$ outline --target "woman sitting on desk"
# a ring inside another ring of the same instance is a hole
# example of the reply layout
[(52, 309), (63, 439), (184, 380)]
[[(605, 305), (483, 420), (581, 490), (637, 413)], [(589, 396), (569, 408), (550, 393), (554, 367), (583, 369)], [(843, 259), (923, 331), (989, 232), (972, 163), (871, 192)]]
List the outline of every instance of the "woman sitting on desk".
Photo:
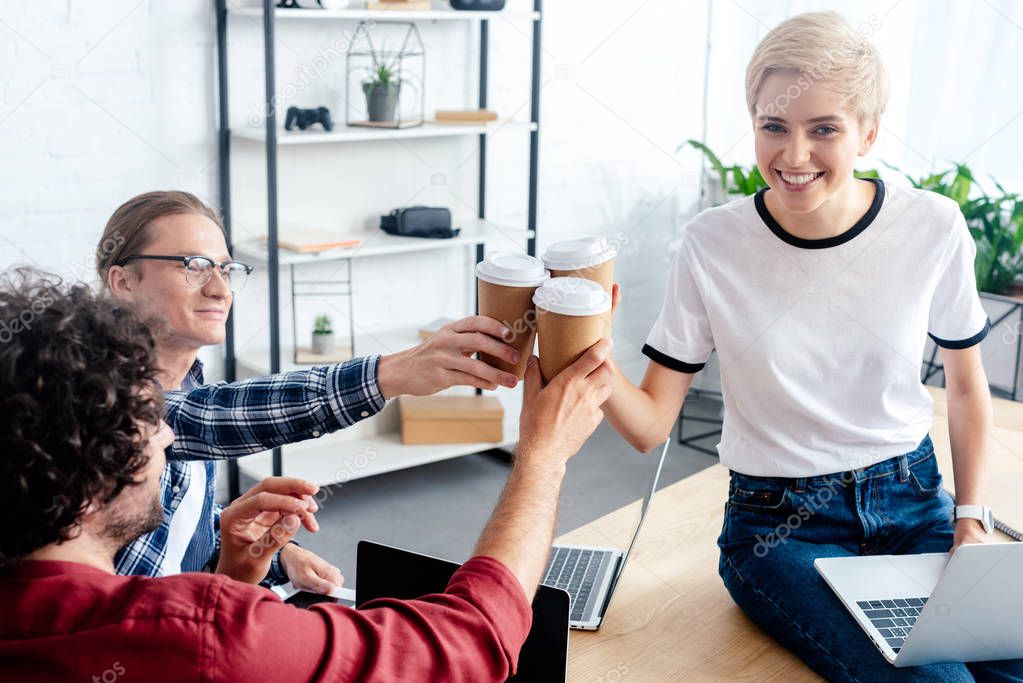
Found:
[(816, 557), (941, 552), (988, 537), (980, 521), (962, 516), (952, 525), (953, 502), (943, 488), (929, 435), (934, 406), (918, 375), (928, 334), (941, 349), (948, 387), (948, 409), (958, 504), (984, 506), (991, 402), (979, 346), (990, 326), (976, 291), (973, 267), (975, 245), (956, 203), (940, 195), (855, 177), (854, 164), (874, 144), (887, 97), (886, 76), (876, 50), (834, 12), (798, 15), (774, 28), (757, 47), (747, 68), (746, 95), (753, 126), (757, 166), (769, 186), (755, 195), (701, 212), (686, 228), (670, 271), (664, 305), (643, 350), (651, 361), (639, 388), (616, 369), (605, 416), (638, 449), (645, 452), (666, 439), (693, 378), (717, 349), (725, 405), (719, 459), (732, 473), (720, 545), (720, 573), (734, 600), (751, 619), (826, 679), (839, 681), (1023, 679), (1023, 661), (944, 664), (898, 670), (887, 663), (812, 566)]

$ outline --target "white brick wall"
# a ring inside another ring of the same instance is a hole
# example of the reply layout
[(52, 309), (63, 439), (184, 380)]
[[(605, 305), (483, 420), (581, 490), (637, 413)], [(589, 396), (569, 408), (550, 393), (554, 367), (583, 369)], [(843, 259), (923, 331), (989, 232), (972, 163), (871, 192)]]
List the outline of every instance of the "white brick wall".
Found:
[[(0, 267), (22, 262), (70, 274), (80, 274), (109, 214), (123, 200), (146, 189), (178, 187), (178, 169), (200, 166), (210, 158), (215, 140), (210, 124), (212, 80), (212, 14), (207, 3), (198, 1), (175, 3), (115, 0), (96, 4), (85, 0), (67, 0), (51, 2), (8, 2), (0, 6), (0, 121), (0, 145), (4, 156), (0, 172)], [(216, 178), (210, 172), (199, 178), (195, 189), (213, 199)]]

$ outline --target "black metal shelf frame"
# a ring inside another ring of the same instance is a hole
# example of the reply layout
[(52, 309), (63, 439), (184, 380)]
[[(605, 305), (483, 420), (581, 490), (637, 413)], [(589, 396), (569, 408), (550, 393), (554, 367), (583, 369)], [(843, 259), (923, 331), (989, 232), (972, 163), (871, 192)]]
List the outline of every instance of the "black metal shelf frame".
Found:
[[(280, 260), (278, 239), (277, 112), (274, 104), (275, 84), (275, 66), (274, 43), (275, 21), (274, 0), (263, 0), (263, 39), (264, 49), (267, 209), (267, 257), (269, 300), (269, 374), (280, 373), (281, 363), (279, 293)], [(228, 115), (228, 54), (227, 33), (228, 21), (227, 0), (215, 0), (217, 28), (218, 128), (220, 209), (227, 232), (228, 249), (232, 250), (230, 159), (230, 131)], [(542, 0), (533, 0), (534, 14), (532, 21), (530, 120), (532, 124), (529, 145), (527, 228), (533, 232), (527, 243), (527, 253), (535, 256), (537, 221), (540, 88)], [(489, 19), (480, 18), (479, 107), (487, 107), (489, 39)], [(225, 379), (230, 382), (237, 378), (234, 321), (233, 313), (228, 316), (225, 346)], [(485, 133), (479, 135), (478, 218), (485, 218), (486, 198), (486, 162), (487, 142)], [(239, 471), (237, 461), (228, 459), (229, 495), (232, 500), (240, 494)], [(272, 451), (274, 476), (282, 474), (282, 450), (278, 447)], [(484, 258), (484, 245), (476, 245), (476, 262)]]

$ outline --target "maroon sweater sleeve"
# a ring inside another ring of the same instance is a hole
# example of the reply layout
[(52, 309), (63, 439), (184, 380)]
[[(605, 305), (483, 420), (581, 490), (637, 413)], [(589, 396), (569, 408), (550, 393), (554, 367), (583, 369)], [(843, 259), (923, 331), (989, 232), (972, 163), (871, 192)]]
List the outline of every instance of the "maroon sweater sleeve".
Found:
[(214, 596), (209, 650), (212, 681), (437, 681), (465, 682), (505, 681), (514, 671), (518, 656), (531, 624), (532, 610), (515, 576), (494, 558), (476, 557), (465, 563), (453, 576), (445, 592), (407, 601), (380, 598), (357, 610), (333, 604), (320, 604), (306, 610), (286, 605), (270, 593), (225, 580)]

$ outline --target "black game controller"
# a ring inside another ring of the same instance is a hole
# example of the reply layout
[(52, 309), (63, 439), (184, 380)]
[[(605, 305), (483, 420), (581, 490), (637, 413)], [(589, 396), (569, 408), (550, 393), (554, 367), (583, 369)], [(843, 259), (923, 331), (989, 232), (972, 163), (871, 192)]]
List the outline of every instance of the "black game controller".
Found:
[(300, 130), (305, 130), (313, 124), (320, 123), (326, 131), (331, 131), (333, 127), (333, 123), (328, 109), (322, 106), (315, 109), (302, 109), (293, 106), (288, 108), (286, 115), (285, 129), (291, 131), (296, 124)]

